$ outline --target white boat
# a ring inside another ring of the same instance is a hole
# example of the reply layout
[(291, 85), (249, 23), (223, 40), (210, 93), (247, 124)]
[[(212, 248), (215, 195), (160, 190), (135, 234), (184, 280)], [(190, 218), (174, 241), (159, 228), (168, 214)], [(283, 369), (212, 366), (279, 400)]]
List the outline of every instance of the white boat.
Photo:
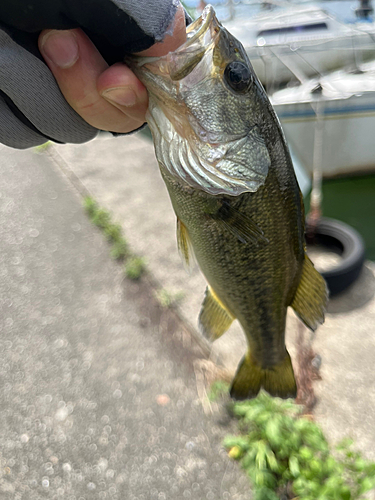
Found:
[(280, 120), (287, 140), (297, 161), (309, 175), (312, 174), (316, 144), (317, 124), (319, 120), (321, 142), (319, 154), (319, 161), (324, 177), (362, 173), (375, 170), (375, 61), (361, 65), (362, 72), (337, 71), (320, 78), (314, 78), (296, 87), (277, 91), (269, 97)]
[(317, 5), (292, 5), (252, 16), (240, 18), (236, 16), (232, 19), (224, 22), (225, 27), (237, 38), (241, 41), (245, 48), (256, 73), (262, 82), (269, 88), (273, 85), (277, 86), (287, 82), (294, 78), (311, 77), (317, 74), (340, 68), (353, 63), (357, 64), (375, 58), (375, 27), (374, 23), (357, 22), (352, 24), (343, 23)]

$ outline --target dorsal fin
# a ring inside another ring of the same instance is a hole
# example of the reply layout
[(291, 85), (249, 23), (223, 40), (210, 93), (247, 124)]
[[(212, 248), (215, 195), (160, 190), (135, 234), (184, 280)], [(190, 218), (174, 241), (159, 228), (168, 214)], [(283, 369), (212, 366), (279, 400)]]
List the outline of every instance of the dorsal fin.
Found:
[(226, 309), (211, 287), (207, 287), (205, 296), (199, 316), (199, 325), (202, 332), (205, 337), (212, 341), (217, 339), (227, 331), (234, 319), (234, 318)]

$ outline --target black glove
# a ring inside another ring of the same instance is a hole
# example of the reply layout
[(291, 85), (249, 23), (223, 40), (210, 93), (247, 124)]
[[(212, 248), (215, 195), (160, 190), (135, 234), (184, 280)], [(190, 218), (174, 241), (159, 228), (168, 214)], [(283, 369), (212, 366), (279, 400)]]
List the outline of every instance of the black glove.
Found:
[(84, 121), (65, 101), (53, 76), (38, 50), (38, 36), (43, 29), (65, 29), (78, 28), (84, 29), (109, 65), (123, 60), (125, 54), (144, 50), (161, 40), (175, 15), (179, 2), (175, 0), (1, 0), (0, 5), (0, 142), (9, 146), (22, 149), (41, 144), (50, 139), (56, 142), (82, 143), (95, 137), (97, 130)]

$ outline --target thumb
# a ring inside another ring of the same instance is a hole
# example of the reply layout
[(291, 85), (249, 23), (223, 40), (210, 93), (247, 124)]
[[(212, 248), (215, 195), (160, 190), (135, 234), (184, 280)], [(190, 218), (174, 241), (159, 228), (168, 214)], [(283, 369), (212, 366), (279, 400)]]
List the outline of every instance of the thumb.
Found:
[[(139, 127), (143, 124), (147, 105), (147, 94), (145, 89), (128, 67), (122, 65), (113, 73), (95, 46), (81, 29), (72, 30), (47, 30), (42, 32), (39, 38), (39, 47), (42, 54), (54, 76), (65, 98), (72, 108), (88, 123), (97, 128), (114, 132), (126, 133)], [(121, 100), (124, 105), (120, 109), (101, 96), (103, 88), (99, 94), (97, 83), (100, 76), (104, 75), (110, 71), (110, 85), (122, 90)], [(131, 111), (131, 117), (127, 113), (127, 105)]]

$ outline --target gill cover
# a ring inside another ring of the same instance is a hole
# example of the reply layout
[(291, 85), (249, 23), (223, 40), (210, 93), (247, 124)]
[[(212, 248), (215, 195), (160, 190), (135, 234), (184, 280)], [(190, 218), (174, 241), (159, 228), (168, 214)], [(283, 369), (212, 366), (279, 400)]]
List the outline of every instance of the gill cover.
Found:
[(127, 61), (148, 90), (150, 98), (147, 119), (154, 138), (155, 148), (160, 167), (189, 185), (213, 195), (222, 194), (237, 196), (244, 192), (255, 192), (265, 182), (270, 164), (270, 157), (261, 131), (257, 100), (266, 98), (264, 92), (255, 76), (242, 45), (223, 28), (216, 18), (213, 8), (209, 4), (198, 19), (187, 28), (187, 41), (178, 50), (160, 58), (131, 58)]

